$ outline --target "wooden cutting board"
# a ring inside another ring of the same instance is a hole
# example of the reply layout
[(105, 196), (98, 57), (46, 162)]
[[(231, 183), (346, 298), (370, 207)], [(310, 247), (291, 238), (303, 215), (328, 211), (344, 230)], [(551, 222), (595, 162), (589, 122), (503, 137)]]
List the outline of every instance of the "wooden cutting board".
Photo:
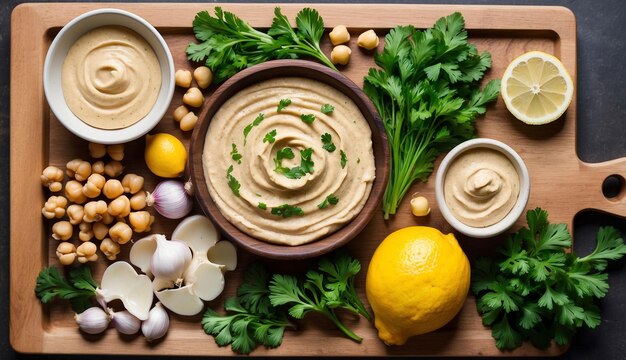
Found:
[[(150, 347), (140, 336), (122, 337), (112, 328), (101, 336), (87, 336), (80, 334), (67, 304), (41, 305), (34, 294), (35, 277), (42, 268), (57, 263), (54, 253), (56, 242), (49, 237), (51, 224), (43, 219), (40, 211), (48, 195), (40, 185), (39, 174), (47, 164), (61, 166), (74, 157), (88, 158), (87, 143), (66, 131), (50, 112), (43, 94), (42, 67), (48, 46), (59, 29), (73, 18), (89, 10), (102, 7), (114, 7), (131, 11), (148, 20), (164, 35), (179, 68), (193, 68), (185, 59), (184, 49), (193, 38), (191, 23), (197, 11), (212, 10), (213, 4), (73, 4), (23, 4), (13, 11), (11, 29), (11, 170), (10, 341), (16, 351), (34, 353), (127, 354), (160, 355), (232, 355), (230, 348), (218, 348), (212, 337), (204, 335), (199, 323), (201, 316), (189, 317), (173, 316), (169, 335), (162, 341)], [(373, 64), (372, 54), (358, 50), (355, 39), (362, 31), (372, 28), (382, 37), (390, 27), (401, 24), (429, 27), (440, 17), (458, 10), (464, 14), (471, 41), (480, 49), (491, 52), (494, 65), (487, 78), (500, 77), (510, 61), (526, 51), (541, 50), (559, 56), (576, 82), (576, 27), (574, 15), (566, 8), (554, 7), (408, 5), (365, 5), (315, 4), (329, 29), (338, 24), (345, 24), (352, 33), (351, 47), (353, 51), (351, 64), (341, 71), (361, 86), (364, 75)], [(541, 206), (549, 211), (551, 221), (568, 223), (571, 230), (574, 215), (589, 208), (626, 217), (623, 193), (612, 199), (605, 199), (600, 189), (604, 179), (611, 174), (626, 174), (626, 159), (588, 165), (578, 159), (575, 148), (576, 130), (576, 102), (575, 98), (565, 116), (551, 125), (535, 127), (524, 125), (512, 117), (500, 99), (478, 123), (478, 136), (498, 139), (512, 146), (525, 160), (531, 176), (531, 196), (527, 208)], [(469, 296), (459, 316), (439, 331), (413, 338), (403, 347), (387, 347), (378, 338), (374, 326), (363, 319), (346, 318), (345, 323), (364, 339), (361, 345), (348, 340), (325, 319), (313, 316), (298, 323), (298, 331), (287, 331), (282, 346), (276, 349), (257, 348), (253, 355), (440, 355), (462, 356), (483, 355), (558, 355), (566, 349), (554, 346), (542, 351), (527, 344), (513, 352), (499, 352), (489, 330), (482, 326), (473, 297)], [(409, 194), (419, 192), (430, 200), (434, 210), (425, 219), (411, 216), (407, 200), (402, 203), (396, 216), (387, 222), (377, 215), (364, 231), (347, 246), (349, 251), (360, 260), (364, 269), (357, 279), (357, 287), (364, 301), (364, 274), (374, 250), (387, 234), (399, 228), (412, 225), (434, 226), (445, 232), (452, 231), (436, 207), (433, 181), (415, 185)], [(227, 286), (224, 294), (207, 305), (221, 311), (224, 297), (232, 296), (248, 263), (261, 260), (274, 269), (303, 269), (308, 263), (269, 262), (239, 250), (239, 270), (227, 274)], [(235, 13), (256, 27), (269, 27), (272, 17), (274, 4), (224, 4), (224, 8)], [(146, 176), (146, 189), (152, 189), (158, 180), (147, 171), (142, 157), (143, 139), (126, 145), (126, 170)], [(501, 239), (469, 239), (460, 237), (461, 244), (470, 258), (492, 251)], [(181, 103), (182, 91), (178, 88), (168, 113), (155, 130), (170, 132), (188, 143), (191, 134), (182, 134), (172, 121), (171, 111)], [(158, 216), (153, 232), (169, 235), (176, 223)], [(304, 4), (280, 5), (291, 21)], [(93, 267), (97, 280), (108, 262), (101, 258)], [(325, 35), (322, 48), (329, 54), (331, 45)], [(126, 259), (130, 245), (125, 245), (119, 259)]]

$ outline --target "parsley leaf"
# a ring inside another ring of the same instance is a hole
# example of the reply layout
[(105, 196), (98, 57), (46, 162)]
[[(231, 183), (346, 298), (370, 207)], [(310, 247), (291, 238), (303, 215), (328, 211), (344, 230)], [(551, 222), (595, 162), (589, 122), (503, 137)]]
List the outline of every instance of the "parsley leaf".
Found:
[(258, 208), (262, 210), (266, 210), (267, 209), (267, 205), (265, 203), (261, 202), (258, 203)]
[(328, 207), (330, 205), (335, 205), (339, 202), (339, 198), (338, 198), (332, 194), (328, 195), (318, 206), (319, 209), (324, 209)]
[(337, 149), (335, 145), (332, 141), (332, 136), (328, 133), (324, 133), (326, 134), (321, 135), (321, 140), (323, 144), (322, 148), (328, 151), (329, 152), (333, 152)]
[(36, 282), (35, 292), (40, 301), (45, 304), (50, 302), (57, 298), (69, 300), (75, 313), (80, 313), (91, 306), (91, 298), (95, 297), (98, 285), (93, 278), (89, 267), (84, 266), (70, 270), (69, 275), (69, 281), (64, 278), (56, 267), (51, 266), (42, 270), (38, 275)]
[(280, 112), (292, 103), (291, 99), (287, 98), (283, 99), (281, 99), (277, 108), (277, 112)]
[(275, 160), (274, 158), (275, 167), (274, 171), (290, 179), (300, 179), (308, 173), (312, 174), (314, 170), (314, 164), (312, 157), (313, 149), (309, 148), (300, 151), (301, 159), (300, 165), (292, 168), (284, 167), (282, 165), (282, 159), (293, 159), (295, 155), (289, 146), (278, 151)]
[(231, 159), (239, 164), (241, 164), (241, 160), (242, 156), (238, 151), (237, 147), (235, 143), (232, 143), (232, 149), (230, 155), (231, 155)]
[(226, 177), (228, 181), (228, 184), (231, 190), (235, 196), (240, 197), (240, 195), (239, 191), (241, 186), (239, 182), (232, 174), (234, 168), (232, 164), (228, 169), (227, 172)]
[(321, 112), (325, 114), (329, 114), (333, 112), (335, 108), (331, 105), (329, 104), (325, 104), (321, 106)]
[(287, 218), (293, 216), (303, 216), (304, 214), (303, 210), (300, 207), (294, 206), (288, 204), (284, 204), (277, 207), (273, 207), (271, 210), (271, 214), (274, 215), (280, 216), (284, 218)]
[(584, 325), (592, 329), (601, 323), (599, 308), (593, 303), (594, 299), (606, 296), (608, 289), (608, 274), (603, 272), (609, 260), (618, 260), (626, 254), (626, 246), (618, 231), (611, 227), (601, 227), (598, 233), (596, 246), (592, 253), (582, 258), (563, 251), (571, 246), (571, 237), (565, 224), (549, 224), (547, 212), (539, 208), (528, 211), (526, 217), (528, 226), (509, 236), (498, 250), (499, 254), (497, 258), (478, 258), (472, 270), (471, 288), (477, 298), (477, 308), (483, 319), (483, 324), (492, 327), (492, 334), (496, 341), (496, 346), (501, 349), (513, 349), (521, 345), (523, 340), (530, 340), (534, 346), (546, 348), (553, 338), (557, 344), (563, 345), (569, 342), (578, 328)]
[(345, 168), (346, 165), (348, 160), (347, 161), (347, 157), (344, 151), (342, 150), (340, 150), (341, 159), (340, 161), (342, 169)]
[(259, 115), (254, 119), (252, 123), (246, 126), (243, 131), (244, 139), (244, 145), (245, 147), (247, 137), (253, 128), (254, 127), (258, 126), (264, 119), (264, 115), (263, 113), (259, 113)]
[(315, 115), (311, 114), (301, 114), (300, 117), (302, 121), (308, 124), (309, 124), (313, 123), (315, 119)]
[(270, 143), (270, 144), (275, 142), (275, 136), (277, 135), (277, 131), (278, 130), (274, 129), (273, 130), (266, 134), (264, 138), (263, 139), (263, 143), (267, 142)]

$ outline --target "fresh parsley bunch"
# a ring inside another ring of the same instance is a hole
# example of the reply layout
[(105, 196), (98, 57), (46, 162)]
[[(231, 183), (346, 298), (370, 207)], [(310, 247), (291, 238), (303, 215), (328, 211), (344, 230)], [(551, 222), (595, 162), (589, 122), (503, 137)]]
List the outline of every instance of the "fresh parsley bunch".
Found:
[(468, 43), (463, 17), (459, 12), (437, 20), (433, 28), (421, 31), (412, 26), (399, 26), (392, 29), (385, 38), (385, 49), (374, 57), (379, 68), (371, 68), (364, 80), (364, 91), (372, 101), (381, 116), (388, 137), (391, 157), (391, 167), (389, 181), (384, 195), (383, 208), (385, 218), (395, 213), (400, 202), (415, 180), (426, 181), (433, 170), (433, 163), (439, 154), (474, 136), (474, 119), (486, 111), (486, 105), (498, 97), (500, 84), (498, 80), (491, 80), (482, 91), (479, 84), (485, 72), (492, 64), (489, 52), (479, 53), (474, 45)]
[(600, 312), (593, 299), (605, 297), (608, 290), (608, 274), (604, 272), (608, 261), (622, 258), (626, 253), (626, 247), (618, 231), (612, 227), (601, 227), (598, 233), (596, 246), (592, 253), (582, 258), (563, 251), (572, 246), (571, 237), (565, 224), (549, 224), (547, 212), (538, 208), (527, 212), (528, 226), (511, 235), (499, 250), (499, 258), (479, 258), (472, 271), (472, 290), (477, 297), (477, 308), (482, 317), (484, 325), (492, 327), (492, 334), (499, 349), (513, 349), (520, 346), (523, 340), (529, 340), (538, 348), (547, 348), (553, 338), (560, 345), (567, 344), (580, 326), (594, 328), (601, 323)]
[(206, 11), (202, 11), (197, 14), (193, 22), (193, 30), (199, 43), (189, 43), (186, 52), (189, 60), (203, 62), (213, 70), (215, 82), (219, 84), (243, 69), (270, 60), (277, 59), (314, 58), (333, 69), (337, 69), (320, 49), (320, 40), (324, 31), (324, 21), (316, 10), (308, 8), (301, 10), (296, 17), (297, 29), (292, 28), (288, 18), (282, 14), (279, 7), (275, 8), (273, 23), (266, 33), (257, 30), (231, 12), (224, 12), (221, 7), (214, 7), (215, 18)]
[(69, 300), (74, 311), (78, 313), (82, 312), (91, 306), (91, 298), (95, 297), (98, 285), (93, 278), (89, 267), (85, 266), (75, 268), (69, 271), (69, 281), (65, 279), (56, 267), (51, 266), (42, 270), (37, 277), (36, 282), (35, 292), (40, 301), (45, 304), (50, 302), (57, 298)]

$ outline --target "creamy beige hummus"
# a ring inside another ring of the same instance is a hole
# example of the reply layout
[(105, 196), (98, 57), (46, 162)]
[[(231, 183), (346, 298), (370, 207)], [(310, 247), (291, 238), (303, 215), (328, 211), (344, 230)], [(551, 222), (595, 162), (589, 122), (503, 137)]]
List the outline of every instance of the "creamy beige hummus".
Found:
[(520, 185), (519, 176), (513, 164), (507, 156), (496, 150), (488, 148), (475, 148), (465, 151), (453, 160), (446, 173), (444, 180), (444, 195), (446, 203), (455, 218), (468, 226), (477, 227), (486, 227), (494, 224), (501, 220), (508, 214), (515, 204), (519, 195)]
[(91, 126), (103, 129), (118, 129), (130, 126), (144, 117), (149, 113), (157, 98), (161, 87), (161, 74), (159, 62), (152, 48), (142, 37), (130, 29), (119, 26), (103, 26), (88, 32), (80, 37), (71, 47), (64, 62), (62, 72), (62, 87), (64, 97), (71, 111), (81, 120)]
[[(303, 78), (278, 78), (256, 84), (241, 91), (224, 103), (211, 121), (206, 137), (203, 155), (203, 168), (209, 192), (220, 211), (231, 223), (245, 233), (268, 242), (287, 245), (299, 245), (313, 241), (336, 230), (356, 216), (367, 201), (375, 176), (375, 168), (370, 129), (367, 122), (354, 102), (339, 91), (321, 82)], [(301, 150), (312, 148), (313, 171), (298, 179), (291, 179), (275, 171), (277, 152), (289, 146), (295, 155), (293, 159), (282, 159), (282, 166), (291, 168), (301, 165)], [(299, 207), (304, 214), (287, 217), (272, 214), (272, 209), (285, 204)], [(231, 174), (240, 184), (239, 197), (234, 194), (227, 178), (228, 168), (233, 166)], [(321, 134), (329, 133), (336, 148), (332, 153), (324, 149)], [(263, 120), (251, 128), (244, 143), (244, 129), (251, 124), (260, 113), (264, 114)], [(319, 205), (331, 194), (340, 200), (320, 210)], [(277, 107), (281, 99), (291, 99), (291, 104), (278, 113)], [(310, 125), (301, 120), (301, 114), (313, 114), (316, 118)], [(334, 112), (324, 115), (320, 109), (325, 103), (334, 106)], [(241, 157), (241, 164), (231, 157), (234, 143)], [(276, 129), (275, 141), (271, 143), (262, 139)], [(342, 150), (347, 160), (342, 168)], [(265, 204), (266, 210), (259, 208), (260, 203)]]

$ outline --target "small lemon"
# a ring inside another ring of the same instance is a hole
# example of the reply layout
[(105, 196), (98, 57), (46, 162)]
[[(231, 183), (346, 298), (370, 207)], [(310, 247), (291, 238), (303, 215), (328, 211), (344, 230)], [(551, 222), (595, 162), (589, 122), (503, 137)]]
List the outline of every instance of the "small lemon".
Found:
[(385, 238), (375, 251), (368, 268), (366, 280), (366, 295), (375, 316), (375, 324), (380, 338), (388, 345), (403, 345), (409, 337), (433, 331), (443, 326), (455, 317), (464, 304), (469, 289), (470, 279), (470, 267), (469, 262), (453, 234), (444, 235), (435, 228), (421, 226), (412, 226), (395, 231)]
[(155, 175), (166, 178), (173, 178), (181, 176), (184, 172), (187, 160), (187, 152), (185, 147), (181, 141), (171, 134), (163, 133), (159, 133), (154, 135), (146, 135), (146, 145), (144, 154), (146, 165)]

